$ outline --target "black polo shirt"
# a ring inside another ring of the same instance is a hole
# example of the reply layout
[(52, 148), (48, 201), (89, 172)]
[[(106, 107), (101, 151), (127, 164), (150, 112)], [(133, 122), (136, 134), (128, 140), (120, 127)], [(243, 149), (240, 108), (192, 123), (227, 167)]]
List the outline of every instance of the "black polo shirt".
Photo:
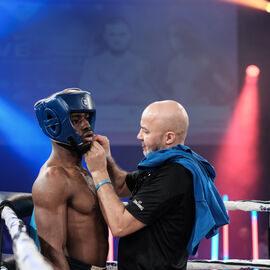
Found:
[(195, 207), (192, 174), (180, 164), (165, 164), (154, 171), (149, 173), (147, 172), (140, 173), (136, 172), (128, 174), (126, 178), (126, 182), (132, 193), (126, 208), (134, 217), (147, 225), (142, 229), (127, 236), (123, 237), (119, 240), (118, 259), (118, 270), (158, 270), (185, 269), (188, 257), (186, 249), (193, 227), (195, 214)]

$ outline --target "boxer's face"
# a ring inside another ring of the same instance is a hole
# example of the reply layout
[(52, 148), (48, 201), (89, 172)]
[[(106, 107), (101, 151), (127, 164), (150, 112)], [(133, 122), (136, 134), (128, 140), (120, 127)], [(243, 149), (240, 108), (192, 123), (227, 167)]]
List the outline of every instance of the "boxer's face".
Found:
[(74, 128), (81, 138), (81, 139), (83, 143), (87, 143), (92, 142), (93, 138), (93, 133), (90, 122), (91, 121), (91, 117), (90, 113), (86, 113), (74, 112), (70, 114), (70, 119), (72, 124)]

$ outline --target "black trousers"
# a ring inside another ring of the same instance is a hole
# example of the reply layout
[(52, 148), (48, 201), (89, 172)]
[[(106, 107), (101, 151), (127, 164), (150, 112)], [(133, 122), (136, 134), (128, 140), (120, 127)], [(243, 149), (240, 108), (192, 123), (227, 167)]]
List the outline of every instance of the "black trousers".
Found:
[(71, 270), (89, 270), (91, 269), (91, 265), (87, 264), (75, 259), (68, 257), (66, 257)]

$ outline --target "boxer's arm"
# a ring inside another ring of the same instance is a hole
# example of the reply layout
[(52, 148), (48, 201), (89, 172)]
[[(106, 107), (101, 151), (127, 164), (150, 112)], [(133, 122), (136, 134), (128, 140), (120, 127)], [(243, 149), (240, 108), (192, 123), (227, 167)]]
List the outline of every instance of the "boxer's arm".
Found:
[(43, 177), (38, 179), (35, 183), (32, 191), (35, 210), (35, 219), (40, 242), (41, 252), (43, 256), (45, 256), (52, 265), (54, 270), (68, 270), (70, 269), (66, 259), (64, 251), (67, 239), (67, 210), (68, 188), (66, 184), (64, 169), (53, 168)]
[(107, 161), (107, 170), (116, 192), (119, 197), (126, 197), (130, 195), (130, 191), (127, 186), (125, 181), (127, 174), (127, 172), (121, 169), (116, 163), (111, 154), (110, 147), (109, 139), (105, 136), (97, 135), (95, 135), (95, 141), (97, 141), (103, 148), (104, 149)]

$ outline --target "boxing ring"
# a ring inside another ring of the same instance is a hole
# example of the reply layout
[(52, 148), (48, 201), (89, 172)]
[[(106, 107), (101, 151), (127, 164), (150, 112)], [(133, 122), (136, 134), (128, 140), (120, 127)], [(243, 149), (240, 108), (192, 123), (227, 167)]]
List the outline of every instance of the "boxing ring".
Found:
[[(28, 234), (24, 222), (17, 215), (13, 206), (8, 199), (4, 200), (0, 199), (1, 227), (0, 252), (1, 270), (10, 270), (6, 266), (2, 265), (2, 237), (4, 221), (12, 240), (12, 246), (14, 257), (16, 261), (17, 268), (21, 270), (52, 270), (52, 268), (45, 260), (38, 250), (32, 238)], [(270, 269), (270, 260), (267, 259), (247, 260), (228, 259), (230, 260), (188, 260), (187, 269), (255, 269)], [(256, 201), (230, 201), (224, 202), (227, 210), (255, 211), (268, 213), (268, 217), (270, 217), (270, 201)], [(107, 270), (117, 270), (117, 261), (107, 261)], [(268, 249), (270, 245), (268, 236)], [(270, 226), (270, 219), (268, 224)]]

